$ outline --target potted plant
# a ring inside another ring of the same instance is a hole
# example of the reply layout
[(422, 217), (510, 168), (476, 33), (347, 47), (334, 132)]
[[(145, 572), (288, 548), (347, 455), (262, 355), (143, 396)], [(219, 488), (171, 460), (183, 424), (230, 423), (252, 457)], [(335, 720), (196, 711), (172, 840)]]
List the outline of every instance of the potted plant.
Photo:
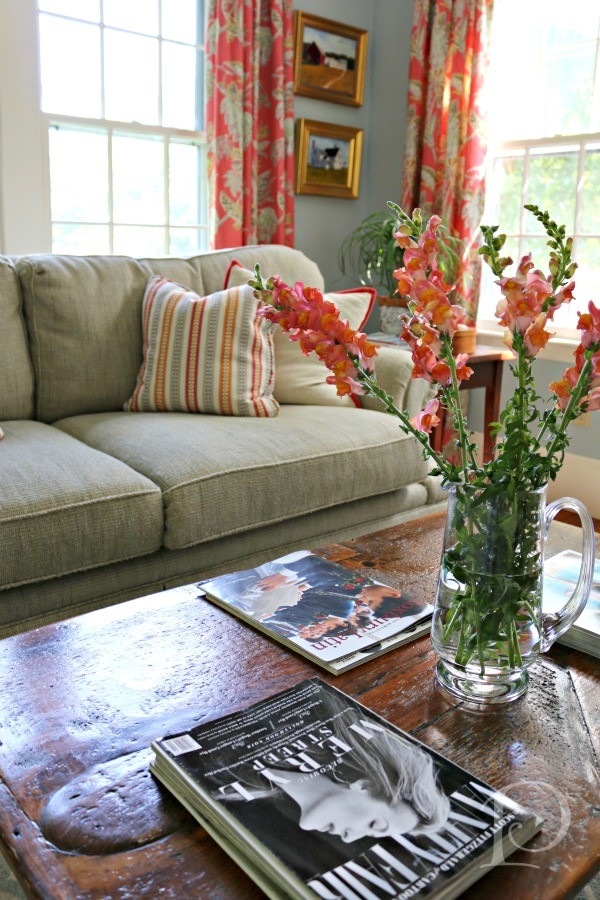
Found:
[(375, 287), (378, 293), (378, 300), (380, 307), (381, 329), (386, 332), (398, 333), (398, 319), (399, 307), (407, 306), (407, 300), (397, 294), (395, 280), (392, 273), (402, 265), (404, 253), (394, 238), (394, 234), (398, 229), (398, 219), (396, 214), (391, 208), (370, 213), (345, 239), (340, 246), (338, 258), (339, 267), (344, 275), (354, 278), (358, 278), (361, 284)]

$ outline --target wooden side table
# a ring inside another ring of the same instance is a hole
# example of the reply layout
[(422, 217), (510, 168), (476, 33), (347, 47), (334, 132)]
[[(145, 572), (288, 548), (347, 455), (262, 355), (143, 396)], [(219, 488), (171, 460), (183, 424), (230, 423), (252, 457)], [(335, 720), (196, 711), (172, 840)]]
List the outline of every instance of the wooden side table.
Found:
[[(479, 388), (485, 388), (483, 462), (487, 463), (492, 459), (495, 446), (495, 438), (490, 432), (489, 426), (493, 422), (497, 421), (500, 413), (500, 404), (503, 370), (503, 363), (514, 358), (509, 348), (497, 348), (486, 345), (478, 341), (474, 353), (469, 357), (468, 364), (473, 370), (473, 374), (470, 379), (461, 383), (461, 389), (468, 390)], [(441, 450), (445, 416), (432, 434), (432, 445), (435, 451)]]
[[(509, 348), (495, 348), (477, 340), (475, 352), (469, 356), (468, 364), (474, 371), (470, 379), (461, 383), (461, 389), (468, 390), (479, 388), (485, 388), (483, 461), (488, 462), (492, 459), (495, 445), (495, 437), (490, 434), (489, 425), (497, 420), (500, 412), (500, 402), (504, 362), (514, 358)], [(378, 333), (369, 337), (376, 343), (388, 346), (395, 346), (401, 349), (408, 349), (407, 345), (398, 338)], [(442, 422), (432, 433), (431, 442), (433, 449), (440, 452), (442, 445), (445, 417), (442, 412)]]

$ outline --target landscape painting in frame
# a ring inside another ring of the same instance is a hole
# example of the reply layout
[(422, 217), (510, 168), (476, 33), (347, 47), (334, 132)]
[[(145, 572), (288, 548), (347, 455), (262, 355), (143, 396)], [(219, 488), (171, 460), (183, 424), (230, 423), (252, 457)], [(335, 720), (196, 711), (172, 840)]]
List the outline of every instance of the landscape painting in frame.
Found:
[(350, 128), (322, 122), (300, 119), (297, 124), (296, 155), (296, 192), (302, 194), (315, 194), (353, 199), (358, 198), (363, 133), (361, 129)]
[(362, 105), (363, 99), (368, 32), (327, 19), (296, 10), (295, 14), (295, 56), (294, 89), (295, 93), (317, 99), (357, 106)]

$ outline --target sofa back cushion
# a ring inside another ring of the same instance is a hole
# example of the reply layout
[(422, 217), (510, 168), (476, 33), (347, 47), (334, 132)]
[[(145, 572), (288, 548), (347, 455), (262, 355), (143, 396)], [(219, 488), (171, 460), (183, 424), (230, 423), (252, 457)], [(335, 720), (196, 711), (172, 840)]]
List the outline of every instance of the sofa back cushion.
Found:
[(16, 264), (21, 284), (31, 355), (36, 379), (35, 417), (44, 422), (52, 422), (71, 415), (119, 410), (132, 394), (142, 359), (142, 302), (149, 275), (160, 274), (204, 295), (220, 290), (229, 264), (234, 257), (252, 268), (257, 261), (268, 271), (280, 270), (281, 278), (292, 279), (302, 278), (317, 285), (323, 281), (318, 268), (299, 251), (275, 245), (267, 245), (206, 254), (190, 259), (132, 259), (124, 257), (76, 257), (41, 255), (21, 257)]
[(21, 305), (21, 295), (18, 278), (13, 263), (5, 257), (0, 257), (0, 421), (33, 418), (34, 381)]
[(35, 417), (44, 422), (51, 422), (70, 415), (119, 409), (131, 393), (142, 360), (141, 308), (148, 275), (137, 260), (117, 257), (73, 257), (45, 255), (19, 258), (16, 265), (22, 285), (24, 306), (36, 383)]
[(188, 287), (200, 295), (208, 295), (222, 291), (227, 271), (233, 260), (237, 260), (241, 265), (253, 270), (256, 263), (260, 264), (263, 275), (279, 274), (288, 284), (300, 280), (323, 291), (324, 280), (319, 268), (300, 251), (280, 245), (252, 245), (247, 247), (212, 252), (184, 260), (171, 258), (140, 260), (150, 269), (152, 274), (160, 274), (180, 284)]

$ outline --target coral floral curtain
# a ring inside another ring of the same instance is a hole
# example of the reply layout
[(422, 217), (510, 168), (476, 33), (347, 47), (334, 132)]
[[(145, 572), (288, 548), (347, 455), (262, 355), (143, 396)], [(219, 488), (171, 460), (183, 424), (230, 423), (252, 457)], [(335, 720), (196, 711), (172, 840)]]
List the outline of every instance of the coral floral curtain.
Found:
[(476, 244), (484, 203), (484, 170), (487, 145), (484, 84), (486, 76), (493, 0), (415, 0), (409, 75), (408, 114), (402, 205), (409, 213), (416, 207), (422, 208), (426, 214), (439, 213), (463, 242), (465, 249), (465, 265), (458, 286), (466, 307), (468, 321), (473, 325), (476, 317), (481, 268)]
[(293, 246), (294, 230), (293, 157), (293, 25), (291, 0), (209, 0), (207, 38), (207, 154), (211, 204), (212, 245), (216, 249), (256, 243), (280, 243)]

